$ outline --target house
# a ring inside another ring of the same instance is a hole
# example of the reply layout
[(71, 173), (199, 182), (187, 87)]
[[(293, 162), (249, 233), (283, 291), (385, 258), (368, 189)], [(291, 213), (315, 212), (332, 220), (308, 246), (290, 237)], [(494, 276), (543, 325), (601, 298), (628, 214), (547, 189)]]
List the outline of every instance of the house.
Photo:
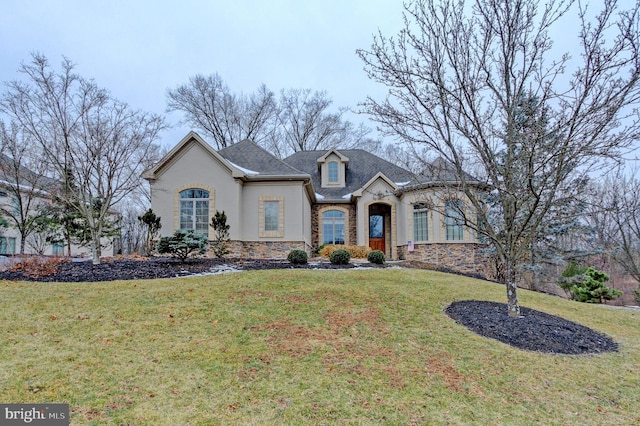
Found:
[[(20, 253), (22, 235), (16, 227), (16, 222), (22, 217), (26, 218), (30, 216), (38, 215), (44, 209), (52, 206), (54, 202), (52, 194), (60, 185), (59, 181), (37, 173), (13, 161), (11, 157), (0, 153), (0, 215), (4, 218), (5, 226), (0, 226), (0, 255), (12, 255)], [(35, 254), (60, 256), (68, 254), (77, 257), (90, 256), (90, 247), (63, 241), (62, 232), (49, 228), (31, 231), (24, 242), (24, 254)], [(113, 256), (117, 248), (118, 240), (105, 237), (101, 241), (103, 255)], [(112, 215), (115, 219), (120, 213), (112, 211)], [(12, 216), (17, 219), (12, 220)]]
[(208, 225), (216, 211), (225, 211), (230, 227), (230, 256), (284, 258), (293, 249), (302, 249), (310, 252), (324, 244), (362, 245), (383, 251), (387, 258), (417, 260), (459, 271), (483, 274), (487, 262), (475, 232), (463, 225), (458, 208), (469, 208), (450, 178), (433, 170), (446, 171), (445, 163), (440, 159), (430, 165), (430, 171), (416, 175), (362, 149), (337, 149), (298, 152), (283, 160), (278, 159), (252, 141), (246, 140), (216, 151), (195, 132), (190, 132), (157, 164), (142, 175), (150, 182), (152, 208), (161, 219), (161, 236), (168, 236), (178, 229), (192, 229), (213, 239), (213, 229)]

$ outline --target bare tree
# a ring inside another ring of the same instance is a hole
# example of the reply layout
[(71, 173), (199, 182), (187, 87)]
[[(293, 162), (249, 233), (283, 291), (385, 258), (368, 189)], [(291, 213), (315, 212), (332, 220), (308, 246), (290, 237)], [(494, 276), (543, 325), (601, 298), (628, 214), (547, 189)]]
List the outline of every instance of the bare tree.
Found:
[(258, 143), (262, 141), (273, 127), (272, 121), (275, 116), (275, 103), (274, 94), (263, 85), (259, 87), (256, 93), (249, 95), (239, 95), (233, 94), (217, 73), (209, 76), (197, 75), (190, 78), (188, 84), (182, 85), (173, 90), (168, 90), (168, 111), (182, 111), (184, 115), (183, 123), (190, 125), (212, 137), (217, 149), (221, 149), (244, 139), (250, 139)]
[(59, 183), (45, 176), (46, 166), (38, 154), (40, 150), (21, 130), (15, 122), (8, 129), (4, 122), (0, 121), (0, 146), (2, 150), (0, 157), (0, 183), (11, 197), (12, 202), (7, 205), (1, 206), (0, 210), (10, 223), (20, 234), (20, 242), (19, 253), (24, 254), (28, 239), (39, 226), (39, 220), (47, 216), (49, 212), (50, 195), (55, 192)]
[(166, 126), (163, 117), (130, 109), (128, 105), (112, 98), (107, 91), (98, 87), (94, 81), (82, 78), (73, 72), (73, 65), (66, 57), (62, 62), (60, 71), (53, 70), (45, 57), (34, 53), (31, 63), (23, 64), (19, 70), (27, 80), (9, 82), (7, 91), (0, 100), (0, 109), (22, 126), (28, 137), (38, 144), (43, 153), (45, 161), (63, 186), (59, 194), (64, 203), (78, 212), (88, 228), (94, 263), (100, 263), (100, 242), (105, 226), (114, 213), (113, 207), (141, 184), (140, 174), (159, 134)]
[(369, 138), (371, 130), (362, 124), (357, 125), (343, 118), (348, 108), (341, 107), (334, 111), (330, 110), (333, 102), (325, 91), (312, 91), (308, 89), (282, 89), (278, 99), (265, 85), (261, 85), (256, 92), (248, 95), (233, 93), (217, 73), (210, 76), (197, 75), (190, 78), (188, 83), (167, 92), (168, 100), (168, 111), (180, 111), (184, 113), (183, 123), (192, 126), (212, 138), (216, 148), (220, 149), (245, 139), (251, 139), (281, 159), (294, 152), (305, 150), (327, 149), (332, 147), (349, 148), (378, 148), (380, 142)]
[(309, 89), (290, 89), (281, 91), (278, 113), (279, 135), (283, 144), (289, 152), (307, 151), (335, 147), (340, 145), (347, 129), (347, 123), (342, 120), (342, 116), (348, 109), (339, 107), (338, 112), (332, 113), (327, 110), (333, 102), (324, 91), (317, 91), (313, 92)]
[[(636, 106), (640, 96), (638, 81), (640, 75), (639, 2), (622, 11), (617, 0), (605, 0), (601, 11), (592, 15), (581, 2), (552, 0), (541, 6), (537, 0), (515, 0), (435, 1), (416, 0), (405, 6), (405, 27), (395, 39), (377, 34), (370, 50), (358, 50), (370, 78), (390, 87), (385, 101), (368, 98), (363, 108), (391, 134), (415, 145), (424, 144), (451, 164), (462, 191), (473, 208), (463, 210), (466, 224), (477, 228), (493, 246), (504, 268), (509, 312), (512, 316), (520, 315), (516, 283), (517, 269), (550, 212), (560, 206), (562, 194), (567, 194), (572, 184), (581, 180), (580, 174), (596, 171), (608, 159), (616, 157), (638, 139), (639, 119)], [(572, 59), (569, 54), (554, 56), (549, 31), (564, 16), (577, 8), (579, 55)], [(475, 191), (477, 180), (486, 182), (492, 207), (488, 205), (485, 192)], [(464, 171), (470, 168), (478, 173), (472, 180)]]
[(634, 279), (640, 283), (640, 215), (640, 181), (633, 177), (626, 177), (621, 172), (616, 175), (593, 187), (591, 191), (591, 200), (589, 212), (586, 216), (588, 222), (597, 236), (597, 240), (602, 249), (611, 255), (616, 262)]

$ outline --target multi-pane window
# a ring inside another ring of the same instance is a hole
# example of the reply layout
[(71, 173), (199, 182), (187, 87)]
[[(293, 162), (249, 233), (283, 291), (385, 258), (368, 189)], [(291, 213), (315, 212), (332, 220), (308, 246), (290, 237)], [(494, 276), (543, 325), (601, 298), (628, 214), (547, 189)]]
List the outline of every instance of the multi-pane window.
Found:
[(462, 200), (452, 199), (445, 201), (445, 228), (446, 240), (450, 241), (463, 240), (463, 224), (464, 222), (462, 212)]
[(16, 238), (12, 237), (0, 237), (0, 254), (15, 254), (16, 244)]
[(329, 210), (322, 213), (322, 244), (345, 244), (345, 213), (338, 210)]
[(209, 225), (209, 192), (201, 189), (190, 189), (180, 192), (180, 229), (193, 230), (195, 233), (207, 236)]
[(328, 163), (327, 168), (328, 174), (327, 181), (330, 183), (338, 183), (339, 181), (338, 163), (334, 161)]
[(414, 203), (413, 206), (413, 234), (414, 242), (428, 241), (428, 207), (426, 203)]
[(279, 221), (280, 201), (263, 201), (264, 217), (264, 232), (278, 232), (279, 228), (280, 219)]
[(52, 244), (52, 254), (55, 256), (63, 256), (64, 254), (64, 248), (65, 248), (63, 244), (58, 242), (56, 242)]

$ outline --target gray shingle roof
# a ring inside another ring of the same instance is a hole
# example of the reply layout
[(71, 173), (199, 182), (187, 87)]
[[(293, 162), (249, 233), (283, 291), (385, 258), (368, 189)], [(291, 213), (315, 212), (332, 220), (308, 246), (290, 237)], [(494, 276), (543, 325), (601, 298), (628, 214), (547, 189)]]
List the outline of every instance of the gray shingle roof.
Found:
[(249, 171), (255, 172), (261, 175), (272, 175), (276, 176), (297, 175), (306, 174), (306, 172), (297, 169), (277, 158), (267, 151), (252, 141), (248, 140), (244, 140), (217, 151), (221, 156), (235, 165)]
[(327, 150), (297, 152), (287, 158), (280, 160), (266, 150), (250, 140), (244, 140), (217, 151), (221, 156), (250, 175), (254, 174), (262, 176), (294, 176), (307, 175), (311, 177), (314, 191), (326, 200), (343, 200), (350, 194), (360, 189), (379, 173), (383, 173), (389, 179), (405, 190), (439, 182), (455, 181), (455, 173), (451, 170), (451, 166), (441, 159), (437, 159), (421, 173), (417, 175), (362, 149), (354, 149), (336, 150), (341, 154), (349, 158), (346, 174), (345, 188), (323, 188), (317, 160), (328, 152)]
[[(45, 192), (51, 192), (61, 187), (62, 183), (55, 179), (42, 175), (40, 175), (31, 170), (26, 167), (19, 165), (19, 173), (21, 184), (28, 188), (32, 187)], [(15, 176), (14, 165), (12, 158), (0, 152), (0, 183), (4, 184), (15, 185)]]
[(322, 188), (320, 172), (317, 160), (328, 151), (304, 151), (295, 153), (282, 161), (293, 167), (311, 175), (314, 191), (327, 199), (339, 199), (361, 188), (378, 173), (381, 172), (395, 183), (403, 183), (407, 182), (416, 183), (415, 177), (412, 173), (366, 151), (358, 149), (337, 150), (350, 159), (346, 173), (345, 188)]

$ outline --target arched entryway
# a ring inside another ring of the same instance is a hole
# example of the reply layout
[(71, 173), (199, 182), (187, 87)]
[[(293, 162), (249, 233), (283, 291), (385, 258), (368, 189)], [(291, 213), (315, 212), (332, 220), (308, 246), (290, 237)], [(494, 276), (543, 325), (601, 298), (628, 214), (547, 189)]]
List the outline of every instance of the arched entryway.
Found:
[(391, 206), (383, 203), (375, 203), (368, 206), (368, 235), (369, 247), (373, 250), (381, 250), (387, 257), (391, 257), (391, 243), (392, 239), (391, 230)]

